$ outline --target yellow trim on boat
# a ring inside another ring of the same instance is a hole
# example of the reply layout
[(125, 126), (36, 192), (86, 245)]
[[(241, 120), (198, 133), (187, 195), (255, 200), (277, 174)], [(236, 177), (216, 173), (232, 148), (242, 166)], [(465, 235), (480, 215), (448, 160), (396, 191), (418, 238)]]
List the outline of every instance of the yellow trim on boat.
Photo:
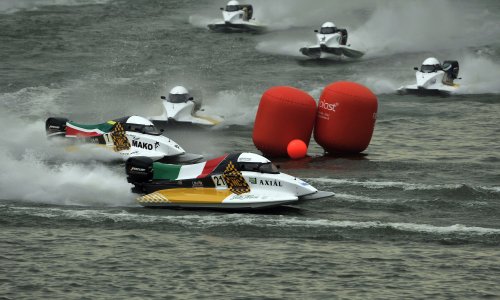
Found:
[(194, 115), (196, 118), (203, 119), (210, 122), (214, 125), (216, 125), (222, 122), (220, 121), (215, 119), (207, 116), (203, 116), (196, 114)]
[(171, 189), (161, 190), (138, 198), (137, 201), (142, 204), (153, 203), (181, 203), (185, 204), (190, 203), (194, 204), (205, 203), (217, 204), (221, 202), (233, 193), (228, 190), (218, 190), (214, 188), (177, 188)]

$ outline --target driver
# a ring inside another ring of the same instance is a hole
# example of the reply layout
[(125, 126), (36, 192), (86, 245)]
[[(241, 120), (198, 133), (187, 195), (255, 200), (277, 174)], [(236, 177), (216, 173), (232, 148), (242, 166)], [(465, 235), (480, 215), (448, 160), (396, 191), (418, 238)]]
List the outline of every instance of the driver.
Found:
[(337, 32), (338, 32), (338, 30), (336, 26), (333, 22), (326, 22), (321, 26), (320, 33), (323, 34), (333, 34)]
[(168, 96), (168, 101), (172, 103), (183, 103), (187, 102), (191, 98), (188, 91), (185, 87), (181, 86), (177, 86), (173, 88), (172, 88)]
[(249, 14), (248, 9), (245, 5), (245, 8), (244, 6), (242, 10), (243, 12), (243, 20), (245, 21), (249, 21)]
[(432, 57), (425, 59), (423, 63), (422, 62), (421, 70), (419, 70), (423, 73), (431, 73), (436, 72), (443, 69), (442, 68), (440, 62), (436, 58)]
[(342, 45), (346, 45), (347, 41), (347, 30), (345, 29), (341, 29), (337, 28), (335, 24), (332, 22), (326, 22), (321, 26), (320, 33), (323, 34), (330, 34), (339, 33), (341, 37), (340, 40), (340, 44)]

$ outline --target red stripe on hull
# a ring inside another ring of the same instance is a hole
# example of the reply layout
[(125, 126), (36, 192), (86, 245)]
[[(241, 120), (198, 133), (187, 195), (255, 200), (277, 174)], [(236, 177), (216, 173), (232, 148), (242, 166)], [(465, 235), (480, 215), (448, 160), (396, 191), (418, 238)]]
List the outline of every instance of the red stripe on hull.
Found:
[(215, 170), (216, 168), (228, 155), (226, 155), (207, 161), (204, 167), (202, 173), (196, 178), (203, 178), (207, 176)]

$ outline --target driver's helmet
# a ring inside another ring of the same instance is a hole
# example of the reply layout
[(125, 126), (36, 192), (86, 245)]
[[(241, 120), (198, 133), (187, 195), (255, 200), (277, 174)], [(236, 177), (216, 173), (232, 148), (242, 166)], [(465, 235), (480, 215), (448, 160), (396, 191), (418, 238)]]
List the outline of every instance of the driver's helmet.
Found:
[(336, 32), (337, 30), (337, 29), (336, 25), (332, 22), (326, 22), (321, 26), (320, 33), (323, 34), (332, 34)]
[(228, 2), (225, 9), (226, 11), (231, 12), (238, 11), (240, 7), (240, 5), (238, 1), (232, 0)]
[(422, 62), (421, 70), (419, 70), (423, 73), (432, 73), (442, 69), (440, 62), (436, 58), (432, 57), (425, 59), (423, 63)]
[(190, 97), (188, 91), (185, 87), (181, 86), (177, 86), (173, 88), (172, 88), (168, 96), (168, 101), (172, 103), (183, 103), (188, 101)]
[(118, 121), (122, 123), (124, 123), (124, 129), (127, 131), (131, 131), (140, 133), (144, 134), (155, 135), (161, 135), (161, 131), (157, 129), (151, 121), (143, 117), (139, 116), (129, 116), (131, 117), (126, 117), (122, 119), (118, 119), (115, 121)]

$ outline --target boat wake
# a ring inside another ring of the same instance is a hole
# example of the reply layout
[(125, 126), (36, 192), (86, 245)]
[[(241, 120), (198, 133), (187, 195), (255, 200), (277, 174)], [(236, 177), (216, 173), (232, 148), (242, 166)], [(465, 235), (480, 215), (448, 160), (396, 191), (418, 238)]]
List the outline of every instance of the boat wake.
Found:
[(160, 225), (162, 228), (195, 229), (210, 230), (214, 228), (220, 230), (225, 227), (236, 228), (234, 226), (264, 228), (268, 230), (274, 227), (273, 232), (280, 228), (295, 232), (304, 230), (310, 232), (312, 227), (317, 234), (318, 230), (324, 229), (331, 233), (354, 232), (361, 233), (367, 231), (376, 236), (376, 232), (385, 232), (392, 231), (393, 235), (408, 234), (425, 234), (439, 239), (443, 237), (451, 237), (458, 238), (500, 236), (500, 228), (491, 228), (475, 226), (470, 226), (462, 224), (438, 225), (404, 222), (361, 221), (320, 219), (289, 216), (242, 214), (238, 213), (230, 214), (196, 214), (192, 213), (158, 214), (138, 213), (120, 209), (108, 209), (104, 210), (51, 207), (33, 207), (11, 206), (7, 204), (1, 204), (10, 216), (21, 215), (28, 215), (46, 219), (57, 219), (62, 222), (66, 219), (108, 224), (110, 221), (122, 227), (140, 228), (142, 227), (153, 228)]
[(500, 187), (494, 186), (489, 187), (483, 186), (470, 186), (462, 184), (435, 184), (413, 183), (394, 181), (361, 181), (349, 179), (316, 178), (304, 178), (304, 181), (327, 184), (335, 186), (360, 186), (369, 189), (395, 189), (408, 191), (435, 190), (440, 191), (444, 190), (455, 191), (462, 191), (466, 189), (479, 192), (487, 192), (494, 193), (499, 191)]
[(44, 129), (45, 124), (41, 121), (31, 122), (18, 119), (13, 117), (1, 116), (0, 125), (4, 129), (0, 137), (0, 199), (50, 204), (79, 205), (92, 205), (113, 206), (133, 203), (133, 197), (130, 191), (130, 186), (121, 172), (122, 168), (115, 171), (104, 163), (117, 159), (116, 154), (102, 149), (94, 149), (95, 151), (66, 152), (62, 147), (53, 144), (46, 140)]
[(111, 0), (2, 0), (0, 3), (0, 13), (14, 13), (20, 10), (35, 10), (42, 6), (60, 5), (75, 6), (79, 5), (100, 4), (104, 4), (109, 2)]

